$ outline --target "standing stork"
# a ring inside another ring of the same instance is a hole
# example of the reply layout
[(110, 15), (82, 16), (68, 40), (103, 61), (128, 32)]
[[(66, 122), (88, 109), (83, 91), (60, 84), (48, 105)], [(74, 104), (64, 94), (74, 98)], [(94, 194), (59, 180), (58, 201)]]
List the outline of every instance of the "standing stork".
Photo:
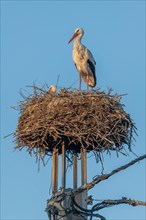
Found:
[(75, 31), (74, 35), (72, 37), (69, 41), (68, 44), (74, 39), (73, 54), (73, 60), (77, 69), (79, 73), (79, 89), (81, 89), (81, 88), (82, 77), (85, 82), (86, 82), (88, 89), (88, 86), (93, 87), (97, 86), (96, 85), (95, 65), (96, 63), (91, 52), (81, 43), (81, 40), (84, 34), (84, 30), (81, 28), (77, 28)]

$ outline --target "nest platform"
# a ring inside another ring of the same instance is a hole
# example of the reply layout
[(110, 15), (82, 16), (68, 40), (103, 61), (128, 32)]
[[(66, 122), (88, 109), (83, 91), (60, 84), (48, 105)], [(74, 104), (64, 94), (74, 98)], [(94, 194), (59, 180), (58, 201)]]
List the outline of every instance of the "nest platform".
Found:
[(87, 149), (87, 152), (93, 151), (95, 154), (99, 154), (104, 151), (122, 151), (126, 145), (130, 151), (133, 134), (136, 128), (129, 114), (124, 111), (124, 105), (120, 104), (121, 99), (121, 95), (112, 95), (110, 90), (106, 93), (98, 90), (84, 91), (63, 89), (58, 93), (52, 94), (42, 89), (34, 87), (34, 92), (30, 96), (30, 94), (21, 101), (18, 107), (20, 114), (17, 127), (14, 136), (16, 144), (16, 149), (26, 148), (30, 154), (34, 153), (36, 157), (40, 157), (42, 159), (47, 155), (51, 155), (54, 148), (58, 148), (61, 154), (62, 143), (65, 143), (66, 149), (69, 154), (75, 152), (80, 153), (80, 149), (83, 147)]

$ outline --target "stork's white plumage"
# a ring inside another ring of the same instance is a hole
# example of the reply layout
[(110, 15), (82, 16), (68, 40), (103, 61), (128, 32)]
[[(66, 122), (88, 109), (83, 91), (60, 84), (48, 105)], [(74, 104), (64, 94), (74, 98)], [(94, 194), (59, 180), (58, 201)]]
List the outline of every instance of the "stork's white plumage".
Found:
[(56, 93), (57, 89), (57, 86), (51, 85), (48, 90), (48, 93), (52, 93), (50, 94)]
[(69, 41), (68, 43), (70, 43), (74, 38), (73, 55), (73, 60), (77, 69), (79, 73), (80, 81), (79, 89), (81, 89), (81, 85), (82, 77), (85, 82), (86, 82), (87, 86), (94, 87), (95, 87), (96, 83), (95, 66), (96, 63), (91, 52), (81, 43), (81, 40), (84, 34), (84, 30), (81, 28), (77, 28), (75, 31), (74, 35), (72, 37)]

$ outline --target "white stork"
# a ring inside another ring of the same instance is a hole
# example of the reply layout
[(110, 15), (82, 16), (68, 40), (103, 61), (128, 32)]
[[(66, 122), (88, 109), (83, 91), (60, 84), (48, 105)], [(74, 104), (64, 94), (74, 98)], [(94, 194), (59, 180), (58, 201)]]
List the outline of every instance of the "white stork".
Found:
[(91, 52), (81, 43), (81, 40), (84, 34), (84, 30), (81, 28), (77, 28), (75, 31), (74, 35), (72, 37), (69, 41), (68, 44), (74, 39), (73, 54), (73, 60), (77, 69), (79, 73), (79, 78), (80, 80), (79, 85), (79, 89), (81, 89), (81, 84), (82, 78), (86, 83), (88, 89), (88, 86), (93, 87), (97, 86), (96, 85), (95, 65), (96, 63)]

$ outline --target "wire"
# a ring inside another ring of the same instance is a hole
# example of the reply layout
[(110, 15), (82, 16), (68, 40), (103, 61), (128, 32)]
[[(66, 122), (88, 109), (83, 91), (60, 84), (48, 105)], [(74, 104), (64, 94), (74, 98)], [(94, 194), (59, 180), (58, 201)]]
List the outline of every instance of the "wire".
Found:
[[(58, 219), (60, 219), (68, 215), (68, 213), (72, 212), (75, 215), (80, 216), (84, 219), (86, 220), (86, 217), (89, 216), (91, 220), (93, 219), (93, 217), (99, 218), (101, 220), (106, 220), (103, 216), (97, 213), (94, 213), (101, 209), (105, 207), (112, 206), (112, 204), (107, 203), (109, 202), (104, 201), (100, 203), (96, 204), (91, 208), (93, 209), (87, 209), (83, 208), (79, 205), (77, 203), (75, 200), (75, 196), (73, 195), (74, 194), (70, 195), (68, 199), (67, 208), (62, 204), (63, 199), (60, 199), (58, 202), (58, 197), (62, 196), (60, 195), (55, 196), (52, 200), (52, 204), (46, 208), (48, 213), (52, 211), (52, 212), (54, 211), (53, 208), (57, 208), (54, 203), (57, 202), (60, 204), (61, 210), (59, 209), (57, 213), (53, 213), (59, 217)], [(63, 197), (63, 192), (62, 195)], [(64, 213), (61, 213), (62, 212)]]
[[(73, 203), (73, 205), (77, 206), (77, 207), (81, 210), (83, 211), (78, 211), (81, 215), (81, 213), (87, 216), (91, 216), (90, 219), (91, 220), (92, 220), (93, 215), (94, 216), (100, 218), (102, 220), (106, 220), (103, 216), (97, 213), (95, 215), (93, 212), (98, 210), (95, 210), (95, 206), (97, 205), (93, 206), (94, 207), (90, 210), (91, 209), (85, 209), (78, 205), (76, 202), (74, 197), (72, 197)], [(76, 211), (78, 210), (74, 207)]]
[(72, 198), (74, 204), (81, 210), (85, 212), (91, 212), (91, 210), (85, 209), (78, 205), (75, 200), (74, 195)]

